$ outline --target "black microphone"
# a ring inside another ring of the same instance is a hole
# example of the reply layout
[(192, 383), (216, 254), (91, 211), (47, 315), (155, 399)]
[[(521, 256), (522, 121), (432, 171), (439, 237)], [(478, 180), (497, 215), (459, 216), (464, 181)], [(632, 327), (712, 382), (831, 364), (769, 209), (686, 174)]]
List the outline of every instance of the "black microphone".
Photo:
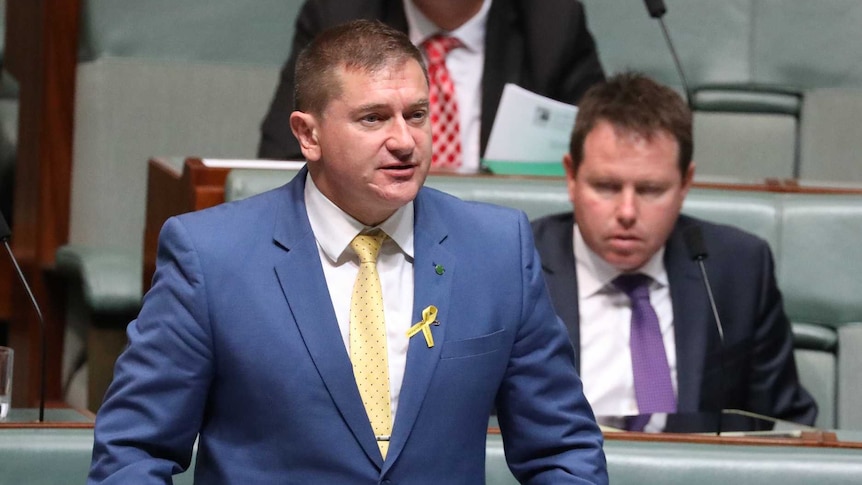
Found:
[(666, 8), (664, 4), (663, 0), (645, 0), (646, 7), (651, 17), (659, 19), (666, 13)]
[(9, 226), (1, 212), (0, 214), (0, 240), (5, 246), (10, 258), (38, 316), (41, 342), (40, 363), (40, 382), (39, 405), (39, 422), (44, 422), (44, 417), (46, 386), (46, 340), (44, 320), (39, 306), (36, 301), (35, 297), (9, 245), (8, 240), (11, 235), (11, 231)]
[(715, 434), (720, 435), (722, 426), (723, 398), (723, 386), (724, 360), (723, 356), (724, 342), (724, 333), (705, 266), (704, 261), (708, 256), (701, 229), (699, 225), (690, 225), (684, 229), (683, 236), (690, 255), (691, 259), (697, 263), (700, 269), (708, 298), (714, 318), (719, 339), (719, 399), (718, 428)]
[(671, 54), (684, 89), (687, 104), (692, 108), (691, 94), (688, 85), (681, 63), (662, 17), (663, 17), (667, 10), (663, 0), (644, 0), (647, 9), (651, 17), (657, 19), (661, 27), (667, 45)]

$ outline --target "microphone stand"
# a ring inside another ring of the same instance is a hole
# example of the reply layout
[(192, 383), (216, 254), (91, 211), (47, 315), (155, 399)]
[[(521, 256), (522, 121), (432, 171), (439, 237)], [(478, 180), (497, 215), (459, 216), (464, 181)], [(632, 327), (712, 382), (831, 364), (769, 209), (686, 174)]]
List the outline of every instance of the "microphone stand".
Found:
[(681, 63), (669, 34), (668, 30), (662, 18), (657, 18), (658, 21), (671, 54), (682, 83), (686, 101), (690, 109), (693, 109), (691, 94)]
[(713, 315), (716, 322), (716, 326), (719, 338), (719, 383), (718, 387), (719, 391), (718, 399), (720, 404), (717, 419), (717, 425), (716, 436), (720, 436), (722, 428), (724, 392), (723, 388), (724, 362), (724, 337), (723, 328), (720, 321), (714, 298), (708, 278), (704, 262), (705, 256), (700, 256), (695, 259), (699, 266), (706, 290)]
[(649, 14), (652, 18), (656, 18), (662, 30), (665, 40), (670, 52), (682, 84), (685, 95), (686, 101), (690, 109), (693, 109), (691, 94), (682, 66), (667, 28), (663, 20), (663, 17), (667, 10), (663, 0), (645, 0), (645, 4)]
[(39, 321), (40, 337), (40, 381), (39, 404), (39, 422), (44, 422), (45, 401), (46, 387), (46, 337), (45, 326), (43, 316), (32, 291), (14, 255), (8, 242), (8, 237), (3, 237), (2, 241), (12, 261), (18, 276), (24, 287), (36, 312)]

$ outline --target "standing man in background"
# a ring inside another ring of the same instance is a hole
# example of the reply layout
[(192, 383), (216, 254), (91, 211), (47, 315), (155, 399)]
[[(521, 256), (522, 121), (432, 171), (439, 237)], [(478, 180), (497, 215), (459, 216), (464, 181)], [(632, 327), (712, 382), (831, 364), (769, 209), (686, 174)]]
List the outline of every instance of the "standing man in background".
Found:
[[(694, 175), (691, 111), (674, 91), (640, 74), (623, 73), (590, 89), (581, 101), (564, 167), (574, 212), (540, 218), (532, 224), (555, 309), (566, 324), (576, 352), (587, 397), (597, 415), (627, 415), (738, 409), (812, 425), (818, 412), (813, 398), (800, 386), (794, 359), (791, 329), (775, 279), (772, 254), (766, 242), (733, 227), (718, 225), (679, 214)], [(707, 268), (723, 325), (724, 343), (720, 340), (698, 267), (687, 250), (684, 234), (692, 225), (700, 229), (708, 251)]]
[(377, 21), (359, 20), (324, 31), (300, 55), (297, 62), (297, 109), (289, 118), (308, 164), (288, 185), (241, 201), (168, 219), (160, 236), (157, 269), (138, 318), (128, 326), (129, 345), (117, 362), (114, 379), (97, 417), (90, 484), (164, 484), (189, 465), (195, 438), (199, 439), (194, 481), (207, 484), (352, 484), (473, 485), (484, 482), (487, 427), (492, 407), (496, 409), (510, 470), (522, 484), (608, 484), (601, 434), (581, 389), (569, 340), (551, 305), (525, 214), (514, 210), (463, 201), (423, 186), (432, 157), (427, 77), (420, 52), (405, 35)]
[(604, 79), (594, 41), (587, 27), (583, 5), (577, 0), (359, 0), (308, 0), (299, 12), (292, 52), (282, 71), (280, 82), (263, 124), (258, 157), (275, 159), (297, 159), (303, 156), (289, 126), (289, 116), (294, 107), (294, 70), (297, 54), (320, 30), (357, 18), (378, 19), (409, 35), (412, 42), (423, 50), (431, 77), (431, 104), (432, 130), (435, 137), (433, 171), (472, 173), (482, 170), (480, 160), (486, 146), (505, 83), (514, 83), (533, 92), (567, 103), (576, 104), (588, 87)]

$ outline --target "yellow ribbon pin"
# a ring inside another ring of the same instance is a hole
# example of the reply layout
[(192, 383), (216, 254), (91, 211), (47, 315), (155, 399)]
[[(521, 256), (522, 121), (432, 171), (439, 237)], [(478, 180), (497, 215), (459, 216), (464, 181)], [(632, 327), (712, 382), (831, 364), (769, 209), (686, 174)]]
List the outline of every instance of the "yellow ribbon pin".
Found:
[(430, 326), (433, 325), (440, 325), (440, 322), (436, 321), (438, 311), (436, 307), (432, 305), (430, 305), (423, 310), (422, 315), (423, 320), (421, 322), (417, 323), (410, 328), (407, 333), (408, 338), (411, 338), (421, 330), (425, 338), (428, 348), (432, 348), (434, 345), (433, 337)]

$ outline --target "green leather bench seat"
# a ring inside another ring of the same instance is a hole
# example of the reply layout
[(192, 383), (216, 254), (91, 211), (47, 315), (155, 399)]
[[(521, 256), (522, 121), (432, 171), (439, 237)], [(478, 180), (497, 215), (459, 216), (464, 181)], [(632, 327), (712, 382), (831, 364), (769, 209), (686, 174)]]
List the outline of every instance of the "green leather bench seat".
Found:
[[(93, 429), (52, 429), (2, 428), (0, 432), (0, 485), (43, 485), (84, 484), (86, 480), (92, 455)], [(174, 485), (193, 485), (192, 473), (187, 472), (174, 477)]]
[[(760, 446), (629, 441), (613, 439), (605, 441), (604, 448), (607, 458), (610, 483), (614, 485), (724, 485), (730, 483), (737, 485), (761, 485), (770, 484), (793, 485), (846, 485), (857, 483), (862, 474), (862, 462), (859, 458), (860, 450), (831, 448)], [(486, 477), (488, 485), (515, 485), (519, 484), (506, 467), (501, 436), (489, 435), (487, 449)]]

